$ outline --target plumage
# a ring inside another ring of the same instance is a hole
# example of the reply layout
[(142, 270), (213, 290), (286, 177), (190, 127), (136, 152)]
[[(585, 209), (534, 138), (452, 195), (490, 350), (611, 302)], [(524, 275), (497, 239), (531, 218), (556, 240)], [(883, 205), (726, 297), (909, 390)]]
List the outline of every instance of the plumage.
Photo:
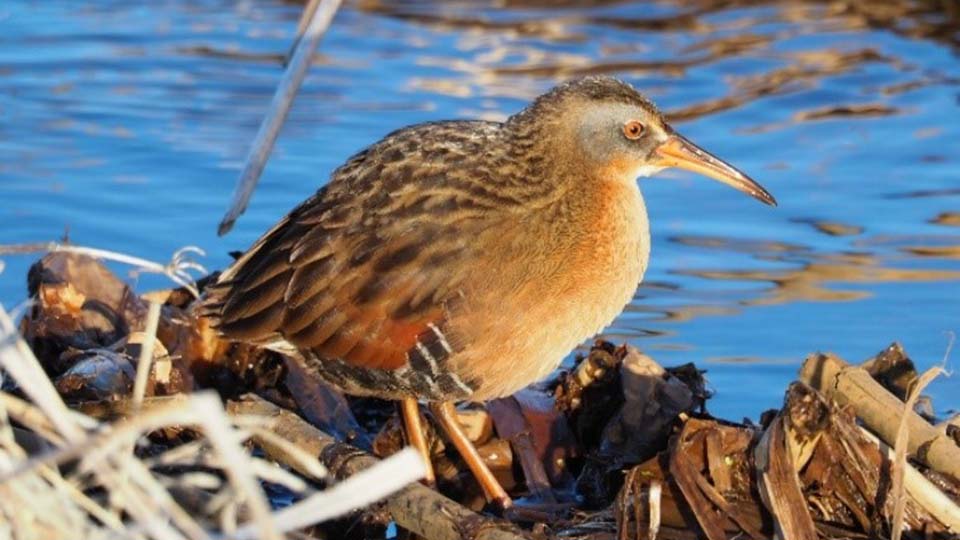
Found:
[(404, 400), (407, 426), (418, 425), (409, 400), (436, 401), (435, 415), (467, 459), (492, 501), (510, 502), (453, 421), (449, 400), (503, 397), (548, 374), (572, 348), (610, 323), (632, 296), (646, 268), (650, 245), (646, 209), (635, 179), (673, 165), (706, 174), (773, 205), (773, 197), (745, 175), (676, 134), (650, 101), (624, 82), (596, 76), (558, 86), (504, 122), (452, 121), (414, 125), (394, 132), (350, 158), (332, 174), (327, 184), (287, 215), (223, 273), (204, 299), (204, 311), (224, 337), (300, 353), (313, 372), (349, 393)]
[[(328, 183), (284, 218), (222, 275), (205, 300), (206, 313), (226, 338), (263, 343), (282, 341), (301, 351), (321, 377), (335, 367), (338, 383), (350, 392), (396, 398), (411, 396), (427, 399), (488, 398), (508, 394), (550, 372), (570, 349), (608, 324), (629, 300), (646, 267), (649, 245), (645, 207), (633, 177), (639, 161), (649, 155), (593, 133), (607, 110), (624, 111), (670, 131), (654, 105), (628, 85), (611, 78), (588, 78), (559, 86), (505, 122), (454, 121), (419, 124), (396, 131), (358, 153), (333, 172)], [(441, 372), (457, 378), (452, 396), (437, 389)], [(450, 351), (436, 348), (438, 334)]]

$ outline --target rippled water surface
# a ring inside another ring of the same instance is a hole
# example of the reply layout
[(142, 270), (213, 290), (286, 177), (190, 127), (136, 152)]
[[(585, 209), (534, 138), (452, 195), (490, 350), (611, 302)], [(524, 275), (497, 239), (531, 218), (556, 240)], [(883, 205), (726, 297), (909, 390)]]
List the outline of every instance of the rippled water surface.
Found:
[[(214, 234), (242, 161), (273, 91), (302, 6), (275, 0), (242, 1), (86, 2), (5, 0), (0, 12), (0, 244), (57, 239), (67, 230), (72, 241), (163, 261), (184, 244), (205, 247), (208, 267), (219, 267), (327, 179), (328, 173), (349, 155), (403, 124), (456, 117), (503, 119), (559, 80), (592, 72), (616, 74), (637, 85), (659, 103), (687, 136), (751, 173), (779, 198), (780, 208), (768, 208), (722, 185), (673, 172), (641, 182), (652, 220), (654, 258), (632, 305), (606, 333), (615, 339), (628, 339), (668, 365), (692, 360), (705, 369), (718, 395), (712, 410), (735, 418), (777, 405), (807, 352), (825, 348), (857, 361), (899, 339), (923, 368), (942, 360), (952, 332), (960, 331), (960, 9), (952, 2), (751, 2), (704, 1), (694, 2), (500, 2), (496, 3), (348, 2), (338, 15), (301, 93), (247, 214), (224, 240)], [(24, 299), (27, 258), (8, 258), (0, 282), (0, 301), (9, 307)], [(960, 408), (960, 381), (940, 379), (931, 390), (938, 413)], [(139, 289), (164, 286), (162, 279), (139, 278)]]

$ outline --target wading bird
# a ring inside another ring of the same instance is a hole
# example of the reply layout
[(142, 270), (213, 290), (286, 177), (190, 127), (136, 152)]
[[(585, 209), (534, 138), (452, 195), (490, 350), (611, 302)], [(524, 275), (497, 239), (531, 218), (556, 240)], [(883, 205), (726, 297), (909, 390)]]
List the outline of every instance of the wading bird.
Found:
[(614, 78), (590, 77), (556, 87), (504, 122), (448, 121), (427, 123), (399, 129), (350, 158), (333, 172), (327, 184), (283, 218), (232, 265), (210, 289), (203, 308), (223, 337), (298, 354), (314, 374), (351, 394), (399, 400), (409, 441), (428, 458), (417, 402), (427, 402), (440, 426), (471, 468), (489, 500), (506, 507), (511, 502), (457, 424), (453, 402), (504, 397), (549, 374), (573, 348), (608, 325), (631, 299), (647, 267), (650, 247), (647, 213), (636, 179), (674, 166), (712, 177), (773, 206), (776, 200), (754, 180), (675, 133), (654, 105), (631, 86)]

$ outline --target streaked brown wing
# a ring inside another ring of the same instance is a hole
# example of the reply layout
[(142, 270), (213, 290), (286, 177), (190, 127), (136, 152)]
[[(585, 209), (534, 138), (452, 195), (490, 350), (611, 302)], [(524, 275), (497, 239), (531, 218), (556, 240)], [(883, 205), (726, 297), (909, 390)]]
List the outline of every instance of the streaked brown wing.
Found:
[[(484, 201), (471, 197), (437, 167), (422, 169), (424, 176), (412, 175), (409, 162), (374, 146), (337, 170), (330, 184), (293, 211), (264, 236), (226, 272), (209, 292), (204, 309), (227, 339), (268, 343), (281, 337), (303, 351), (308, 349), (320, 357), (341, 359), (353, 365), (371, 368), (395, 369), (406, 365), (410, 351), (441, 339), (445, 347), (456, 345), (455, 338), (439, 332), (459, 295), (472, 262), (471, 241), (490, 219)], [(422, 154), (425, 150), (413, 134), (406, 150)]]

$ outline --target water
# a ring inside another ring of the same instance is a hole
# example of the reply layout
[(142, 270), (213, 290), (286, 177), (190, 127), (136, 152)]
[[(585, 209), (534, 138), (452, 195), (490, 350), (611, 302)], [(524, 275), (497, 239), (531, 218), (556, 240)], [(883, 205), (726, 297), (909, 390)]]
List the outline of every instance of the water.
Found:
[[(705, 369), (717, 394), (711, 409), (725, 417), (755, 416), (764, 408), (777, 406), (806, 353), (825, 348), (857, 361), (900, 339), (922, 368), (942, 361), (952, 332), (960, 331), (960, 66), (960, 17), (953, 2), (774, 2), (734, 8), (704, 0), (682, 8), (671, 2), (627, 3), (492, 3), (352, 2), (343, 8), (321, 46), (321, 54), (302, 90), (248, 212), (225, 240), (214, 235), (243, 159), (271, 96), (301, 8), (278, 0), (243, 1), (87, 2), (6, 0), (0, 11), (0, 244), (70, 238), (75, 242), (162, 261), (186, 243), (207, 249), (206, 265), (216, 269), (326, 180), (328, 173), (351, 154), (397, 127), (416, 122), (457, 117), (503, 118), (561, 79), (587, 73), (615, 73), (640, 87), (676, 118), (679, 131), (755, 176), (777, 196), (781, 207), (772, 210), (724, 186), (680, 172), (642, 181), (652, 221), (654, 259), (634, 302), (607, 332), (609, 338), (630, 340), (667, 365), (693, 361)], [(23, 300), (28, 257), (7, 257), (0, 279), (0, 301), (9, 308)], [(960, 409), (957, 377), (936, 381), (931, 391), (938, 413)], [(135, 285), (142, 290), (165, 286), (163, 278), (140, 277)]]

